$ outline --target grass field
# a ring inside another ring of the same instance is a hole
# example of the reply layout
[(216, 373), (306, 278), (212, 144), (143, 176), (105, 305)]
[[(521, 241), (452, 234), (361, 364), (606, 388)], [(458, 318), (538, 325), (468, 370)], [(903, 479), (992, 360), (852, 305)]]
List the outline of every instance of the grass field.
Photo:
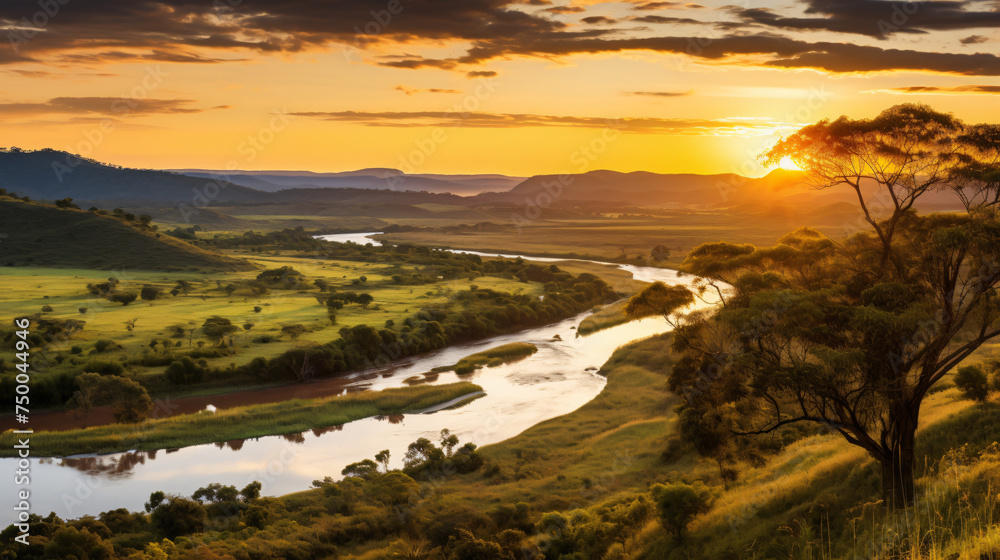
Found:
[[(84, 329), (47, 349), (71, 357), (60, 365), (54, 362), (44, 375), (80, 369), (86, 359), (122, 359), (165, 351), (166, 343), (180, 352), (200, 346), (210, 350), (213, 344), (199, 330), (206, 319), (216, 315), (229, 319), (240, 328), (233, 338), (233, 345), (220, 357), (204, 358), (209, 366), (243, 365), (256, 357), (275, 357), (291, 349), (335, 340), (340, 329), (364, 323), (380, 327), (388, 320), (400, 322), (425, 305), (444, 303), (454, 291), (467, 290), (472, 285), (504, 292), (541, 295), (542, 285), (489, 276), (417, 286), (401, 286), (379, 272), (387, 265), (348, 261), (320, 260), (279, 255), (247, 256), (259, 270), (208, 274), (119, 271), (113, 276), (120, 280), (119, 291), (138, 291), (147, 284), (169, 292), (179, 279), (191, 283), (187, 294), (168, 295), (150, 302), (138, 300), (126, 306), (87, 294), (87, 284), (107, 281), (109, 272), (95, 270), (0, 267), (0, 289), (4, 294), (3, 323), (9, 326), (14, 316), (40, 314), (45, 317), (86, 321)], [(255, 296), (240, 290), (228, 296), (223, 286), (254, 279), (260, 270), (289, 266), (305, 275), (306, 280), (298, 290), (271, 289), (267, 294)], [(316, 279), (325, 279), (334, 289), (370, 293), (375, 300), (370, 306), (348, 305), (338, 312), (335, 326), (329, 322), (326, 305), (316, 299), (327, 295), (311, 284)], [(132, 366), (131, 375), (161, 374), (164, 367)], [(281, 333), (282, 326), (303, 325), (305, 332), (294, 339)], [(94, 343), (101, 339), (114, 341), (113, 348), (97, 353)], [(172, 338), (168, 327), (177, 325), (187, 332), (183, 337)], [(0, 350), (0, 358), (13, 364), (13, 349)], [(368, 280), (362, 284), (351, 284), (363, 275)], [(134, 329), (127, 331), (126, 322), (134, 319)], [(186, 389), (177, 387), (171, 394), (183, 394)], [(69, 353), (75, 345), (80, 349), (79, 355)], [(149, 346), (154, 338), (159, 342), (155, 349)], [(43, 306), (51, 306), (52, 311), (42, 313)]]
[[(38, 433), (32, 436), (32, 452), (39, 456), (63, 456), (86, 453), (104, 453), (129, 450), (152, 450), (176, 448), (220, 441), (300, 432), (314, 428), (341, 425), (354, 420), (378, 415), (399, 414), (422, 410), (482, 390), (479, 386), (466, 382), (443, 385), (389, 389), (316, 399), (297, 399), (271, 404), (229, 408), (214, 413), (206, 412), (151, 420), (135, 425), (118, 424), (66, 431)], [(0, 457), (15, 456), (8, 450), (0, 450)]]

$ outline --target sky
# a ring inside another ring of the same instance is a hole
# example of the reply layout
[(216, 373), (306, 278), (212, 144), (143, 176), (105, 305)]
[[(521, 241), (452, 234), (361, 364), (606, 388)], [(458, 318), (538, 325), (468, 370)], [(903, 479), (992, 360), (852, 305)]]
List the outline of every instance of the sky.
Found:
[(596, 170), (764, 174), (756, 155), (799, 127), (828, 117), (871, 117), (898, 103), (924, 103), (971, 123), (997, 121), (1000, 90), (1000, 0), (972, 1), (805, 0), (714, 2), (551, 0), (367, 0), (363, 1), (163, 0), (2, 0), (0, 14), (0, 146), (64, 150), (101, 161), (138, 168), (344, 171), (372, 167), (395, 168), (414, 173), (498, 173), (523, 176)]

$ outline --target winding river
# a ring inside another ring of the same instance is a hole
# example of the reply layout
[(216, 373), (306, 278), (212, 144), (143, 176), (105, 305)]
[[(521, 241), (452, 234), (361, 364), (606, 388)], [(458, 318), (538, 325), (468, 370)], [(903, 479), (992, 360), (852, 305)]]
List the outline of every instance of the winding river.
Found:
[[(613, 327), (584, 337), (577, 337), (575, 329), (589, 312), (556, 323), (452, 347), (412, 359), (399, 361), (381, 370), (358, 373), (349, 377), (349, 388), (378, 390), (406, 385), (405, 381), (439, 366), (453, 364), (464, 356), (508, 342), (521, 341), (535, 343), (539, 352), (521, 361), (460, 376), (483, 387), (485, 395), (461, 407), (428, 413), (364, 419), (339, 426), (293, 434), (186, 447), (181, 449), (31, 460), (31, 511), (44, 516), (53, 511), (65, 520), (117, 508), (141, 511), (150, 493), (159, 490), (188, 496), (195, 490), (214, 481), (241, 487), (255, 480), (262, 481), (264, 495), (276, 496), (306, 489), (313, 480), (329, 476), (337, 478), (344, 465), (373, 456), (382, 449), (390, 449), (393, 466), (401, 466), (407, 444), (423, 436), (435, 441), (440, 430), (446, 427), (463, 441), (484, 445), (505, 440), (542, 421), (571, 412), (597, 396), (606, 380), (595, 372), (620, 345), (666, 331), (670, 328), (662, 318), (649, 318)], [(692, 280), (668, 269), (599, 263), (628, 270), (636, 280), (674, 284), (688, 283)], [(329, 241), (369, 243), (372, 233), (321, 236)], [(428, 379), (432, 383), (450, 383), (460, 379), (453, 372)], [(16, 459), (0, 459), (0, 471), (14, 475)], [(15, 521), (10, 506), (4, 508), (0, 528)], [(522, 257), (529, 261), (556, 262), (568, 259)], [(496, 254), (459, 251), (489, 256)]]

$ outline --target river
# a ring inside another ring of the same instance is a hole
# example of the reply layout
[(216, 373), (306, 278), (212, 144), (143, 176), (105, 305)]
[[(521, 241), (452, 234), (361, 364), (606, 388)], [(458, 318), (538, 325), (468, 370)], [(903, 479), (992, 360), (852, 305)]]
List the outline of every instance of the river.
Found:
[[(122, 507), (139, 512), (151, 493), (158, 490), (188, 496), (198, 488), (214, 482), (242, 487), (255, 480), (262, 482), (264, 495), (275, 496), (307, 489), (313, 480), (329, 476), (338, 478), (345, 464), (372, 457), (382, 449), (390, 449), (393, 466), (400, 466), (408, 444), (423, 436), (436, 442), (439, 431), (446, 427), (464, 443), (471, 441), (480, 446), (505, 440), (542, 421), (571, 412), (596, 397), (606, 382), (596, 371), (618, 347), (632, 341), (670, 330), (663, 318), (649, 318), (613, 327), (584, 337), (577, 337), (575, 329), (589, 312), (556, 323), (495, 337), (474, 343), (458, 345), (412, 359), (403, 360), (381, 370), (358, 373), (349, 378), (350, 387), (375, 390), (406, 385), (406, 381), (440, 366), (453, 364), (464, 356), (508, 342), (522, 341), (536, 344), (539, 352), (521, 361), (460, 376), (483, 387), (485, 395), (459, 408), (428, 413), (364, 419), (339, 426), (286, 435), (193, 446), (182, 449), (38, 459), (31, 460), (31, 511), (44, 516), (52, 510), (64, 520)], [(687, 284), (692, 280), (667, 269), (600, 263), (628, 270), (636, 280)], [(330, 241), (368, 243), (371, 233), (320, 236)], [(460, 379), (455, 373), (446, 373), (430, 379), (432, 383), (450, 383)], [(16, 469), (16, 459), (0, 459), (0, 471), (12, 474)], [(0, 527), (13, 522), (11, 507), (5, 507)], [(529, 261), (556, 262), (568, 259), (522, 257)], [(495, 254), (458, 251), (490, 256)]]

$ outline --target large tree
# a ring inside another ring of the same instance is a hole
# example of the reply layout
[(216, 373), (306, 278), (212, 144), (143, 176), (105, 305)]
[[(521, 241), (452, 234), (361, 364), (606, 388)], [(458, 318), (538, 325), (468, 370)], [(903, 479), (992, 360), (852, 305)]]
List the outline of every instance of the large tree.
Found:
[[(683, 354), (670, 376), (673, 388), (684, 394), (683, 415), (723, 424), (736, 436), (773, 433), (799, 421), (821, 424), (866, 450), (881, 466), (884, 499), (893, 508), (913, 503), (914, 441), (921, 405), (930, 388), (984, 343), (1000, 334), (1000, 314), (996, 290), (1000, 277), (1000, 221), (996, 208), (989, 204), (970, 205), (965, 212), (918, 216), (913, 207), (922, 195), (934, 189), (957, 188), (967, 160), (956, 156), (963, 147), (957, 139), (969, 131), (960, 121), (922, 106), (905, 105), (890, 108), (874, 119), (824, 121), (806, 127), (776, 145), (763, 156), (770, 163), (789, 156), (823, 188), (848, 188), (855, 191), (867, 226), (841, 240), (805, 227), (780, 239), (775, 247), (765, 248), (729, 243), (709, 243), (693, 250), (683, 264), (685, 270), (702, 277), (701, 290), (721, 289), (721, 301), (713, 314), (691, 314), (677, 329), (673, 346)], [(656, 310), (637, 305), (637, 314), (674, 314), (684, 298), (673, 297)], [(878, 214), (870, 204), (874, 196), (887, 202)]]

